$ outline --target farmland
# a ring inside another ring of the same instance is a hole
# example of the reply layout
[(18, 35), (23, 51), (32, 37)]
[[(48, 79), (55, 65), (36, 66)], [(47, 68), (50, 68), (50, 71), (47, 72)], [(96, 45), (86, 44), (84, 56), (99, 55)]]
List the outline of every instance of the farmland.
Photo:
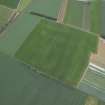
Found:
[(65, 15), (64, 22), (64, 23), (74, 25), (81, 27), (82, 27), (82, 23), (83, 19), (82, 20), (83, 10), (83, 4), (81, 2), (74, 0), (69, 0), (68, 2), (67, 11)]
[[(23, 12), (16, 20), (13, 24), (8, 27), (3, 35), (3, 38), (0, 39), (0, 51), (10, 55), (13, 56), (20, 47), (24, 41), (25, 39), (35, 27), (40, 20), (42, 18), (34, 15), (30, 15), (29, 12), (32, 11), (39, 12), (46, 15), (54, 17), (58, 16), (57, 15), (57, 14), (61, 1), (62, 0), (52, 0), (54, 1), (50, 0), (45, 0), (46, 2), (38, 1), (33, 0), (32, 2), (31, 0), (31, 4), (30, 2), (28, 7), (27, 5), (27, 7)], [(52, 8), (53, 4), (52, 6), (53, 3), (55, 5), (56, 3), (56, 7), (53, 9), (48, 9), (49, 7)], [(48, 4), (50, 3), (50, 5), (48, 5), (47, 6), (47, 1), (48, 1)], [(22, 0), (21, 2), (25, 2), (26, 1)], [(22, 6), (18, 7), (19, 10), (20, 8)], [(25, 4), (24, 5), (25, 7)]]
[[(77, 84), (77, 83), (80, 79), (82, 74), (83, 74), (85, 69), (87, 66), (90, 54), (91, 53), (96, 51), (96, 49), (98, 38), (97, 36), (92, 34), (93, 33), (84, 32), (74, 28), (63, 25), (57, 24), (56, 23), (44, 20), (42, 20), (27, 38), (16, 54), (16, 57), (33, 66), (53, 77), (57, 79), (63, 80), (68, 83)], [(84, 65), (81, 64), (85, 63), (84, 64)], [(79, 46), (78, 44), (79, 42)]]
[(0, 51), (13, 56), (17, 50), (21, 45), (24, 41), (25, 39), (29, 34), (38, 22), (39, 22), (40, 18), (38, 17), (31, 16), (30, 14), (24, 14), (26, 13), (22, 14), (11, 26), (9, 26), (4, 34), (4, 35), (0, 40)]
[(101, 23), (101, 5), (102, 1), (100, 0), (94, 0), (96, 1), (92, 2), (91, 7), (91, 31), (95, 33), (100, 33)]
[(98, 34), (102, 34), (104, 29), (104, 17), (105, 16), (101, 17), (104, 9), (104, 4), (99, 0), (88, 1), (82, 0), (0, 0), (0, 105), (105, 105), (105, 56), (105, 40), (101, 38)]
[(1, 4), (10, 8), (14, 8), (12, 9), (16, 8), (20, 0), (0, 0), (0, 4)]
[(80, 27), (85, 28), (91, 31), (92, 32), (96, 33), (100, 33), (101, 25), (101, 9), (102, 11), (101, 2), (102, 4), (101, 0), (93, 0), (95, 1), (88, 3), (90, 4), (86, 3), (88, 4), (81, 2), (83, 1), (70, 0), (68, 4), (68, 6), (64, 21), (64, 23), (74, 25)]
[(84, 93), (72, 87), (69, 87), (65, 85), (58, 81), (51, 79), (43, 74), (41, 74), (34, 69), (31, 69), (31, 67), (24, 64), (15, 59), (5, 55), (0, 54), (0, 68), (1, 66), (0, 73), (0, 104), (3, 105), (17, 105), (15, 104), (22, 105), (60, 105), (81, 105), (85, 105), (85, 101), (87, 97), (88, 96)]

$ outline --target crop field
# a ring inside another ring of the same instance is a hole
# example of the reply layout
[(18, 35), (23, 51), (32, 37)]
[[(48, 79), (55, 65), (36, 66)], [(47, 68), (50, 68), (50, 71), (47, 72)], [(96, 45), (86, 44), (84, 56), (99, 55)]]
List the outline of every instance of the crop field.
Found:
[(69, 0), (68, 3), (67, 11), (65, 15), (64, 22), (64, 23), (74, 25), (81, 27), (82, 27), (83, 15), (83, 4), (80, 2), (76, 0)]
[(95, 68), (91, 68), (89, 69), (88, 69), (82, 81), (81, 81), (79, 86), (80, 90), (84, 91), (92, 95), (94, 95), (103, 100), (104, 102), (105, 98), (105, 70), (95, 70)]
[(0, 4), (1, 4), (10, 8), (16, 8), (20, 0), (0, 0)]
[(30, 15), (30, 14), (23, 13), (22, 15), (21, 13), (21, 17), (20, 15), (15, 22), (5, 30), (7, 31), (3, 33), (5, 34), (1, 36), (4, 36), (0, 38), (0, 51), (9, 55), (13, 56), (24, 41), (25, 39), (30, 33), (34, 28), (39, 21), (40, 21), (40, 17)]
[(72, 87), (69, 87), (63, 84), (59, 81), (54, 80), (47, 77), (43, 74), (40, 74), (35, 68), (31, 69), (31, 67), (24, 64), (13, 58), (11, 58), (8, 56), (0, 54), (0, 105), (17, 105), (15, 104), (22, 105), (60, 105), (85, 105), (85, 101), (87, 97), (88, 96), (84, 93)]
[[(102, 11), (101, 4), (100, 0), (96, 0), (88, 5), (84, 5), (83, 1), (79, 0), (62, 0), (0, 0), (0, 62), (0, 105), (105, 105), (105, 57), (104, 59), (105, 51), (105, 40), (100, 40), (99, 42), (99, 37), (96, 33), (104, 32), (102, 30), (103, 26), (102, 21), (102, 13), (99, 11)], [(13, 15), (14, 12), (18, 13), (16, 18), (10, 25), (6, 24)], [(61, 20), (57, 21), (59, 16), (61, 16)], [(2, 29), (7, 26), (4, 31), (2, 33)]]
[(102, 10), (101, 4), (101, 0), (94, 0), (96, 1), (92, 2), (91, 9), (91, 31), (96, 33), (100, 33), (101, 25), (101, 8)]
[(78, 29), (77, 29), (63, 25), (57, 24), (55, 22), (45, 21), (47, 20), (42, 20), (27, 38), (16, 54), (16, 57), (33, 66), (44, 72), (52, 77), (56, 78), (57, 79), (63, 80), (67, 83), (77, 84), (81, 77), (84, 72), (84, 71), (87, 66), (90, 54), (90, 53), (95, 52), (97, 47), (98, 38), (97, 36), (92, 34), (93, 33), (84, 32)]
[(55, 17), (56, 18), (58, 14), (62, 1), (63, 0), (32, 0), (32, 2), (31, 2), (29, 7), (27, 9), (28, 12), (32, 12), (31, 11), (43, 14), (48, 16)]
[[(21, 15), (22, 16), (19, 16), (15, 22), (10, 26), (7, 29), (5, 33), (4, 33), (2, 38), (0, 38), (0, 51), (13, 56), (21, 45), (25, 39), (35, 27), (38, 22), (39, 22), (41, 18), (33, 15), (31, 15), (27, 12), (33, 11), (38, 12), (44, 13), (42, 14), (46, 13), (44, 14), (49, 13), (46, 15), (51, 16), (49, 15), (53, 16), (57, 16), (57, 11), (59, 7), (61, 4), (60, 5), (61, 1), (62, 0), (43, 0), (46, 2), (44, 2), (41, 0), (35, 1), (37, 0), (33, 0)], [(53, 8), (53, 4), (54, 6), (56, 8)], [(22, 1), (25, 2), (24, 0)], [(48, 1), (48, 6), (47, 4)], [(49, 8), (51, 9), (48, 9)]]
[(9, 18), (11, 15), (13, 11), (13, 10), (8, 8), (1, 5), (0, 6), (0, 26), (1, 26), (6, 23), (7, 23)]

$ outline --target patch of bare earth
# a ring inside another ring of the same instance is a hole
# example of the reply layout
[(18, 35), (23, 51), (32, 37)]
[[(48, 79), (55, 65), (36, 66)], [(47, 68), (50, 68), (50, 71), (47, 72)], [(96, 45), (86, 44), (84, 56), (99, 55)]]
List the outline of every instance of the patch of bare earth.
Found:
[(99, 42), (98, 50), (97, 54), (94, 54), (92, 55), (90, 61), (91, 59), (91, 62), (101, 67), (105, 68), (105, 40), (104, 39), (100, 39)]

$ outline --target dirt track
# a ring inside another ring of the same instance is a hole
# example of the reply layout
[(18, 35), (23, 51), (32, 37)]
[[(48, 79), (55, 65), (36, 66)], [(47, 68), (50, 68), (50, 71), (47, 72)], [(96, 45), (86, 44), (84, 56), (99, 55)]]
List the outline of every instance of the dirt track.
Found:
[(63, 23), (64, 18), (66, 11), (68, 3), (68, 0), (63, 0), (58, 14), (57, 21), (59, 23)]

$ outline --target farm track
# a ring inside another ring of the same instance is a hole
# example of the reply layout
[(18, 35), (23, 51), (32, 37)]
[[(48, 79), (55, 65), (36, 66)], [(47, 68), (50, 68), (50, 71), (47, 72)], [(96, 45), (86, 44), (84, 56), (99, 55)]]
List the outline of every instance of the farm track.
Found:
[(58, 14), (57, 22), (59, 23), (63, 23), (66, 12), (68, 3), (68, 0), (63, 0), (61, 6), (61, 7)]

